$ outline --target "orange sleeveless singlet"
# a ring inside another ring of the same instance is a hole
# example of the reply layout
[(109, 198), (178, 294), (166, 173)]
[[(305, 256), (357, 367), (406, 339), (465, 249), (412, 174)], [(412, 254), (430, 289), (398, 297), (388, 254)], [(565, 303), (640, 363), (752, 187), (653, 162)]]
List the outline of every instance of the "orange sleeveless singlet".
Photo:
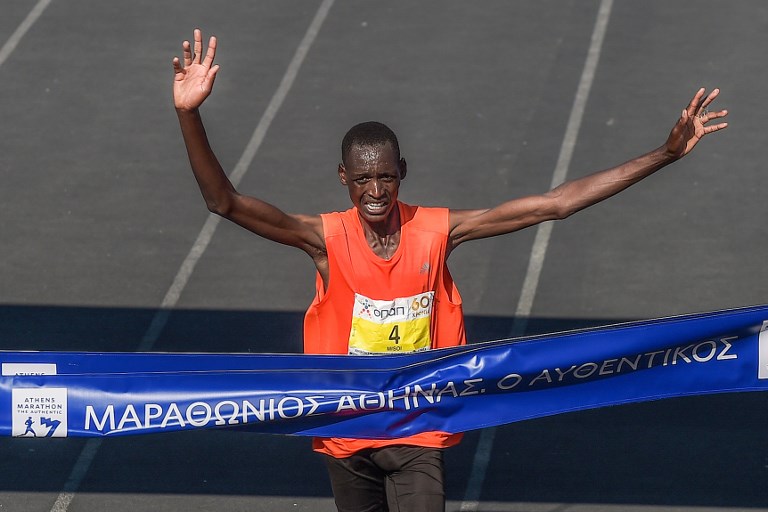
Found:
[[(311, 354), (359, 354), (404, 353), (466, 344), (461, 298), (446, 265), (446, 248), (449, 228), (448, 209), (417, 207), (398, 202), (401, 224), (400, 244), (391, 259), (385, 260), (375, 255), (368, 245), (356, 208), (322, 215), (324, 233), (329, 265), (329, 283), (326, 291), (319, 273), (316, 278), (316, 295), (304, 318), (304, 352)], [(347, 457), (360, 450), (398, 444), (443, 448), (457, 444), (463, 435), (441, 432), (427, 432), (402, 438), (385, 439), (314, 438), (313, 450), (339, 458)]]

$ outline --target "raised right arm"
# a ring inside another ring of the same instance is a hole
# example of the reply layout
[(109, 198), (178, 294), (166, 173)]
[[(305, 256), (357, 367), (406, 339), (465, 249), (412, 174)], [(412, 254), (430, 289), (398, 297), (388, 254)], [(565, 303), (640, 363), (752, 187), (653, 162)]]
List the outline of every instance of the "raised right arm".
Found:
[(320, 216), (290, 215), (264, 201), (238, 193), (224, 171), (210, 146), (200, 114), (199, 108), (211, 92), (219, 66), (213, 64), (217, 41), (215, 37), (210, 37), (207, 53), (202, 57), (202, 33), (197, 28), (194, 32), (194, 51), (188, 40), (183, 43), (183, 66), (178, 58), (173, 58), (174, 78), (174, 102), (188, 156), (193, 172), (209, 210), (228, 219), (261, 236), (280, 243), (300, 248), (306, 252), (320, 265), (325, 250)]

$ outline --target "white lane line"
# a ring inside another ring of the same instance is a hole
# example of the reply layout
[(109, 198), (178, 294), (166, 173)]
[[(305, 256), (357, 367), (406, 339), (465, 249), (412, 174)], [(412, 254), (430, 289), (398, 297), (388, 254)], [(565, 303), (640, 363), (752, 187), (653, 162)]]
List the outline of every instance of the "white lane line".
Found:
[[(298, 47), (278, 87), (259, 122), (241, 157), (230, 175), (231, 182), (237, 186), (252, 162), (270, 126), (287, 95), (310, 48), (317, 36), (335, 0), (323, 0), (304, 37)], [(177, 303), (197, 263), (209, 244), (221, 217), (211, 214), (207, 219), (194, 244), (181, 266), (143, 338), (137, 351), (146, 351), (151, 350), (170, 317), (171, 310)], [(94, 459), (101, 444), (101, 439), (88, 439), (64, 487), (53, 506), (50, 512), (67, 512), (68, 507)]]
[[(598, 12), (586, 60), (572, 107), (553, 176), (550, 188), (554, 188), (565, 181), (571, 161), (589, 95), (597, 67), (612, 6), (613, 0), (602, 0)], [(546, 222), (538, 226), (514, 320), (510, 337), (522, 336), (525, 332), (532, 308), (551, 235), (553, 222)], [(460, 508), (461, 512), (474, 512), (478, 510), (482, 488), (492, 452), (496, 428), (489, 428), (481, 431), (463, 501)]]
[(87, 440), (62, 491), (59, 495), (50, 512), (66, 512), (78, 488), (98, 450), (102, 441), (100, 438), (92, 438)]
[(51, 0), (40, 0), (34, 7), (6, 42), (0, 49), (0, 66), (4, 65), (3, 64), (12, 53), (22, 38), (42, 14), (51, 2)]

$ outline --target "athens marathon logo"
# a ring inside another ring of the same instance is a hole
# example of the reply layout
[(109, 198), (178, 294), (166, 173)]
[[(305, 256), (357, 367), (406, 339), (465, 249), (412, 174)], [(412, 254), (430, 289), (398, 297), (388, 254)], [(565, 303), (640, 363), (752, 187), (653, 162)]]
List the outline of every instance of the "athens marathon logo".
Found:
[(12, 393), (12, 437), (67, 437), (67, 388), (13, 388)]

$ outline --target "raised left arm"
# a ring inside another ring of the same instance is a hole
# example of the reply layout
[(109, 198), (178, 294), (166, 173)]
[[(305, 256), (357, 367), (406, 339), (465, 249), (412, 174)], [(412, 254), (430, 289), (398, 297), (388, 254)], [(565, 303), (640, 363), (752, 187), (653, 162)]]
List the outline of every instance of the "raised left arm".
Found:
[(450, 243), (452, 249), (466, 241), (510, 233), (546, 221), (563, 219), (581, 210), (606, 199), (620, 192), (689, 153), (704, 135), (718, 131), (727, 127), (725, 122), (707, 126), (710, 121), (725, 117), (728, 111), (709, 112), (707, 108), (720, 92), (717, 88), (707, 95), (702, 87), (694, 96), (671, 131), (665, 143), (657, 149), (612, 168), (564, 183), (544, 194), (514, 199), (488, 210), (452, 210), (450, 216)]

